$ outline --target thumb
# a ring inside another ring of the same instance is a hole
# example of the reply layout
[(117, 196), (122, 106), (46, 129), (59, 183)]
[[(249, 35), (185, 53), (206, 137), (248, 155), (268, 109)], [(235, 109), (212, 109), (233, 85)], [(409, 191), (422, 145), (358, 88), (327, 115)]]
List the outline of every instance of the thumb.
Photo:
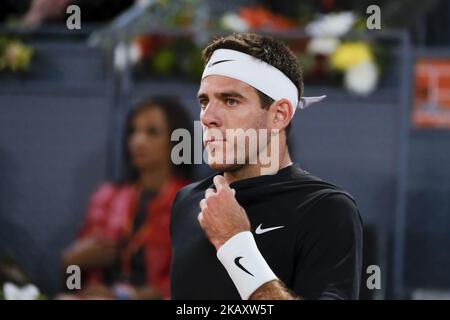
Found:
[(225, 178), (221, 175), (217, 175), (213, 178), (213, 182), (215, 186), (217, 191), (222, 190), (220, 189), (225, 189), (229, 188), (229, 185)]

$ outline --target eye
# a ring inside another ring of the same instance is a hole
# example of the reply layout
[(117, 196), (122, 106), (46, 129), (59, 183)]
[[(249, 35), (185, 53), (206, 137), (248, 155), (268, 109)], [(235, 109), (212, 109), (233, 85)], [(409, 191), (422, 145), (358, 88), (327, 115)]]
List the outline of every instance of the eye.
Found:
[(162, 131), (161, 129), (154, 126), (151, 126), (147, 128), (147, 134), (151, 136), (155, 136), (160, 134)]
[(200, 99), (199, 102), (201, 109), (205, 109), (208, 104), (209, 101), (206, 99)]
[(226, 99), (226, 104), (231, 107), (233, 107), (237, 105), (238, 103), (238, 101), (234, 99), (230, 98)]

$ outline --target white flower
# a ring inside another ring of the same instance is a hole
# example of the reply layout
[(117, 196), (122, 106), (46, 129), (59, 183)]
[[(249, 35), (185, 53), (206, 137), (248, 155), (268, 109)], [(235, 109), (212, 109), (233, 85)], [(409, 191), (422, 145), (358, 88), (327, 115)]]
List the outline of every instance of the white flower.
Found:
[(378, 71), (375, 65), (372, 61), (367, 61), (351, 67), (346, 71), (345, 76), (345, 85), (347, 89), (351, 92), (355, 94), (364, 96), (368, 95), (374, 91), (376, 87), (378, 80)]
[(337, 38), (329, 37), (314, 37), (309, 41), (307, 49), (310, 53), (314, 54), (331, 55), (335, 50), (336, 49), (340, 42)]
[(133, 43), (129, 46), (122, 42), (116, 46), (114, 53), (114, 65), (116, 70), (124, 71), (127, 61), (130, 66), (136, 63), (140, 60), (142, 54), (140, 48), (137, 43)]
[(305, 29), (306, 33), (311, 36), (316, 37), (339, 37), (345, 34), (349, 31), (356, 20), (355, 14), (351, 12), (343, 12), (339, 13), (332, 13), (325, 15), (321, 15), (315, 20), (308, 24)]
[(249, 27), (245, 20), (244, 20), (238, 15), (234, 13), (227, 13), (222, 17), (221, 22), (222, 27), (237, 32), (244, 32), (249, 30)]
[(36, 300), (40, 294), (39, 290), (35, 285), (31, 284), (21, 287), (21, 288), (12, 283), (6, 282), (3, 286), (3, 290), (4, 296), (6, 300)]

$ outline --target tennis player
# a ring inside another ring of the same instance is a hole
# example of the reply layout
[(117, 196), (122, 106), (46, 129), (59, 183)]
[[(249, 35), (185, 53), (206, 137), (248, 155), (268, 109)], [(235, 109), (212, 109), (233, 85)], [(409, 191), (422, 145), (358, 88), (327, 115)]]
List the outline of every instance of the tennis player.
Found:
[[(302, 75), (296, 57), (284, 43), (269, 37), (246, 33), (220, 38), (209, 44), (203, 52), (206, 63), (198, 93), (204, 145), (210, 159), (208, 165), (218, 173), (186, 187), (178, 193), (173, 206), (171, 220), (171, 235), (173, 251), (171, 277), (172, 299), (358, 299), (360, 284), (362, 249), (362, 224), (358, 208), (353, 198), (344, 190), (314, 176), (292, 162), (287, 143), (291, 122), (297, 107), (302, 108), (324, 97), (304, 98)], [(254, 130), (264, 133), (258, 137), (258, 148), (250, 148), (249, 135), (243, 147), (237, 145), (237, 139), (230, 139), (227, 131), (243, 131)], [(262, 163), (260, 155), (269, 151), (277, 154), (270, 154), (272, 169), (268, 173), (266, 164)], [(239, 158), (238, 151), (244, 151), (244, 157)]]

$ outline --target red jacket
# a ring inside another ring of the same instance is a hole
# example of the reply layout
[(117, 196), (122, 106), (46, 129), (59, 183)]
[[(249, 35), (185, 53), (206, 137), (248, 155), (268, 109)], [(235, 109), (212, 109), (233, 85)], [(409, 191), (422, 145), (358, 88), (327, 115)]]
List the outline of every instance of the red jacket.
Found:
[[(133, 247), (138, 248), (144, 246), (145, 261), (147, 269), (147, 284), (152, 286), (158, 290), (163, 298), (170, 298), (170, 277), (171, 247), (169, 230), (171, 206), (177, 191), (189, 182), (176, 178), (172, 178), (163, 185), (158, 193), (150, 202), (148, 209), (148, 218), (139, 235), (135, 236), (129, 243), (134, 242)], [(137, 208), (140, 190), (137, 186), (129, 184), (125, 185), (102, 184), (93, 195), (89, 203), (86, 220), (79, 237), (85, 237), (95, 234), (106, 239), (119, 240), (126, 238)], [(88, 271), (86, 279), (87, 283), (102, 282), (102, 269)], [(122, 259), (128, 252), (121, 252)]]

